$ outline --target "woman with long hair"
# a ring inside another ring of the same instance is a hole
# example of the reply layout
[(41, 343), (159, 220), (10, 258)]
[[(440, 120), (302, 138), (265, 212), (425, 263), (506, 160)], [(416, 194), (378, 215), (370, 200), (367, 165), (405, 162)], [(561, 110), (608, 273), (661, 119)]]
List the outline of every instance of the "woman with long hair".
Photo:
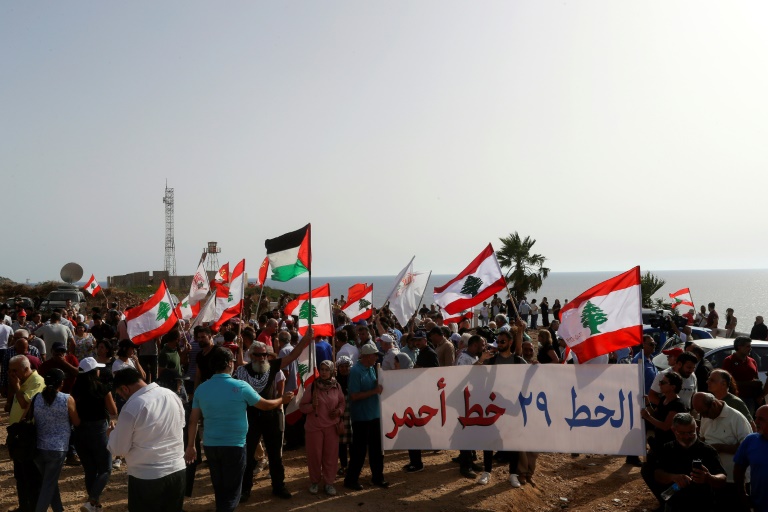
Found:
[(322, 362), (319, 369), (320, 377), (313, 381), (303, 396), (300, 405), (300, 411), (306, 414), (305, 430), (306, 438), (306, 452), (311, 485), (309, 491), (312, 495), (318, 493), (320, 479), (324, 481), (326, 494), (333, 496), (336, 492), (333, 483), (337, 474), (338, 462), (339, 426), (341, 424), (346, 404), (345, 398), (340, 386), (334, 377), (335, 369), (333, 361), (326, 360)]
[(42, 482), (35, 512), (46, 512), (50, 506), (54, 512), (63, 512), (64, 508), (61, 499), (58, 482), (68, 451), (72, 425), (78, 426), (80, 422), (73, 397), (61, 391), (65, 378), (64, 371), (54, 367), (44, 376), (45, 387), (42, 392), (35, 396), (29, 409), (32, 409), (37, 431), (37, 454), (34, 461), (42, 477)]
[(538, 332), (538, 338), (539, 348), (537, 358), (539, 364), (560, 363), (560, 358), (557, 351), (553, 345), (551, 333), (545, 329), (540, 329)]
[(675, 436), (671, 429), (674, 417), (677, 413), (688, 412), (688, 408), (679, 397), (683, 382), (682, 376), (674, 371), (667, 371), (662, 376), (659, 381), (662, 399), (653, 411), (648, 406), (641, 411), (641, 415), (653, 429), (655, 433), (653, 443), (649, 442), (651, 449), (658, 450), (666, 443), (674, 440)]
[(98, 363), (93, 357), (87, 357), (80, 362), (79, 367), (80, 373), (73, 388), (72, 393), (81, 422), (75, 431), (75, 443), (85, 474), (85, 485), (89, 500), (81, 506), (81, 512), (92, 512), (101, 510), (100, 496), (109, 481), (112, 467), (112, 458), (107, 446), (107, 436), (108, 428), (114, 428), (114, 421), (117, 417), (117, 408), (112, 395), (100, 379), (99, 374), (106, 364)]

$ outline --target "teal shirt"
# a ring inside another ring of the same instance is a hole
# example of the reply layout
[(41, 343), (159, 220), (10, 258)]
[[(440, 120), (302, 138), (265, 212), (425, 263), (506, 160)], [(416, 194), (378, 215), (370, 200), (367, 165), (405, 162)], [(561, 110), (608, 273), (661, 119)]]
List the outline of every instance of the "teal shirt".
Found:
[[(369, 391), (375, 388), (378, 384), (376, 373), (374, 367), (368, 368), (361, 364), (355, 364), (351, 369), (348, 382), (348, 391), (350, 396), (354, 393)], [(363, 400), (350, 401), (350, 412), (352, 421), (368, 421), (380, 418), (380, 408), (379, 395), (375, 394)]]
[(219, 372), (200, 385), (195, 392), (192, 407), (201, 410), (204, 422), (203, 446), (244, 446), (248, 427), (246, 408), (255, 405), (262, 397), (246, 382), (234, 379), (231, 375)]

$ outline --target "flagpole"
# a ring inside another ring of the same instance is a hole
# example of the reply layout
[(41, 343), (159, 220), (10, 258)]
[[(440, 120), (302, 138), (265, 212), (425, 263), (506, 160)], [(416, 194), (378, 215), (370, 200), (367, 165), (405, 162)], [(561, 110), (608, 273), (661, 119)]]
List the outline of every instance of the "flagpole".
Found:
[(428, 288), (428, 284), (431, 277), (431, 275), (432, 271), (430, 270), (428, 277), (428, 278), (425, 284), (424, 291), (421, 296), (420, 300), (411, 318), (413, 319), (418, 313), (418, 312), (423, 301), (424, 295), (425, 295)]

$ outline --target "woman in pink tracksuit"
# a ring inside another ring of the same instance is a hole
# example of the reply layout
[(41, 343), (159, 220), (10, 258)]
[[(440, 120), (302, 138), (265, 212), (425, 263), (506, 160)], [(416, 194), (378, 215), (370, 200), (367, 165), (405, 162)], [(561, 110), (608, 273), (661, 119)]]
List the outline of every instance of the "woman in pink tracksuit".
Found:
[(333, 496), (337, 494), (333, 484), (338, 468), (339, 423), (341, 422), (345, 408), (345, 398), (340, 386), (334, 377), (334, 363), (330, 361), (323, 361), (319, 367), (320, 378), (314, 380), (302, 397), (300, 409), (306, 416), (305, 428), (306, 436), (306, 451), (311, 485), (309, 490), (311, 494), (318, 494), (320, 479), (324, 481), (326, 494)]

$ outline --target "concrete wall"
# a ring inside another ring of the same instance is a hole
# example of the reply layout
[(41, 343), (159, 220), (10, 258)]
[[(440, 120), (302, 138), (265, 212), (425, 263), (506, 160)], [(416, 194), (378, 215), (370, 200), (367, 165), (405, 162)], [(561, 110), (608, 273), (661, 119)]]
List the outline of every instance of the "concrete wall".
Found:
[[(167, 285), (172, 289), (177, 290), (188, 290), (192, 281), (193, 275), (179, 276), (169, 276), (167, 271), (148, 271), (138, 272), (117, 276), (108, 276), (107, 279), (109, 287), (158, 286), (161, 280), (165, 280)], [(216, 271), (208, 271), (209, 281), (213, 281)]]

